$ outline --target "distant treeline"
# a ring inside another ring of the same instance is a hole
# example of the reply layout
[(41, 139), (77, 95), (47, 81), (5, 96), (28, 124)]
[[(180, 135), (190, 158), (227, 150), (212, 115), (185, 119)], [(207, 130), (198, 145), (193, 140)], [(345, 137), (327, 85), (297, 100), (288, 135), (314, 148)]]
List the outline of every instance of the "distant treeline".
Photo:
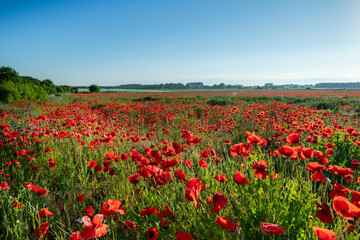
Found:
[[(211, 85), (213, 86), (207, 85), (205, 85), (201, 82), (192, 82), (186, 84), (180, 83), (176, 83), (154, 84), (150, 84), (146, 85), (140, 84), (126, 84), (114, 86), (100, 86), (101, 89), (142, 89), (140, 90), (149, 89), (240, 89), (244, 86), (242, 85), (227, 85), (223, 83), (217, 84)], [(85, 86), (78, 86), (78, 88), (88, 88)]]
[(348, 82), (346, 83), (321, 83), (315, 84), (315, 88), (323, 88), (330, 89), (328, 88), (335, 89), (344, 89), (342, 88), (351, 89), (360, 89), (360, 82)]
[(10, 102), (24, 100), (46, 100), (48, 94), (55, 94), (60, 95), (66, 92), (72, 92), (77, 93), (79, 88), (75, 88), (66, 85), (56, 86), (50, 79), (40, 80), (36, 78), (29, 76), (20, 76), (13, 68), (4, 66), (0, 68), (0, 101), (5, 102)]

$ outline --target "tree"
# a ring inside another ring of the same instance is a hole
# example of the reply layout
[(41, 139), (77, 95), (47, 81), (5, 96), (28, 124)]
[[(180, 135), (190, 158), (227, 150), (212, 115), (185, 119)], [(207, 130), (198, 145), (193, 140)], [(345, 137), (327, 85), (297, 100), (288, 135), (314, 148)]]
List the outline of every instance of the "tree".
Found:
[(54, 94), (56, 91), (56, 87), (54, 83), (49, 79), (46, 79), (41, 82), (41, 87), (43, 87), (48, 94)]
[(89, 91), (92, 93), (99, 93), (100, 91), (100, 87), (97, 85), (93, 84), (89, 87)]

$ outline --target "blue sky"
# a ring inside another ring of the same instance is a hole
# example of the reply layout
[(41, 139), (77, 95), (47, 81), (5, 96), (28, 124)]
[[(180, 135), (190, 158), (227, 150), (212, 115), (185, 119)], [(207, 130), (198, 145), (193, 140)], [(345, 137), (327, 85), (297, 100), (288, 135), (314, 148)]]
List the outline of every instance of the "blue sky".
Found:
[(110, 85), (133, 83), (149, 84), (154, 83), (202, 81), (206, 84), (224, 83), (228, 84), (261, 85), (267, 82), (272, 82), (277, 84), (360, 81), (360, 1), (354, 0), (275, 0), (271, 1), (247, 0), (179, 0), (175, 1), (139, 0), (124, 1), (88, 0), (33, 0), (0, 0), (0, 65), (11, 66), (22, 75), (28, 75), (42, 79), (49, 78), (56, 84), (66, 84), (74, 86), (95, 84)]

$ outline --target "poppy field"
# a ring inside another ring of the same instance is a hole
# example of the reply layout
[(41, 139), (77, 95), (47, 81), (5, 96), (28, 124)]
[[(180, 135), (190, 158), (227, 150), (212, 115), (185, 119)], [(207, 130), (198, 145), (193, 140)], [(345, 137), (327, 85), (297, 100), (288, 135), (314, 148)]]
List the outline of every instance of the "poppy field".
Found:
[(211, 101), (207, 98), (170, 96), (148, 97), (122, 97), (117, 92), (118, 97), (108, 97), (84, 95), (80, 98), (69, 97), (60, 101), (17, 102), (4, 106), (0, 113), (0, 239), (176, 239), (180, 240), (207, 239), (359, 239), (360, 197), (360, 125), (357, 106), (329, 101), (324, 108), (317, 108), (300, 99), (292, 103), (277, 101), (270, 96), (263, 101), (253, 102), (234, 97), (230, 101), (220, 102), (223, 96)]

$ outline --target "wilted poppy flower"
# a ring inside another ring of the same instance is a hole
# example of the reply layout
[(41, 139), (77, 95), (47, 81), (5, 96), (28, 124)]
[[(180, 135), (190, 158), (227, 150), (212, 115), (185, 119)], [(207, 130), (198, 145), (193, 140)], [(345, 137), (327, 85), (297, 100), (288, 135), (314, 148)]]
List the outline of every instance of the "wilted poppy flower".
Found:
[(333, 209), (342, 217), (349, 220), (354, 220), (354, 216), (358, 215), (360, 213), (360, 209), (350, 202), (347, 198), (340, 196), (336, 196), (333, 201)]
[(101, 212), (105, 217), (109, 217), (112, 214), (116, 214), (118, 211), (120, 214), (124, 214), (125, 213), (124, 209), (119, 209), (122, 203), (118, 200), (108, 200), (102, 205), (102, 208)]
[(317, 217), (324, 223), (329, 223), (329, 224), (333, 223), (333, 218), (331, 212), (330, 207), (327, 203), (323, 202), (322, 202), (321, 206), (316, 200), (315, 203), (319, 208), (320, 206), (321, 210), (318, 210), (316, 213)]
[(215, 221), (215, 222), (223, 228), (227, 230), (228, 231), (235, 231), (236, 227), (238, 227), (239, 226), (237, 222), (233, 222), (229, 219), (225, 217), (217, 217)]
[(102, 214), (98, 214), (93, 217), (92, 222), (88, 216), (84, 216), (82, 219), (82, 223), (83, 222), (85, 227), (82, 229), (79, 235), (81, 237), (85, 239), (92, 239), (96, 237), (101, 237), (105, 235), (107, 231), (108, 226), (102, 223), (103, 221), (104, 216)]
[(189, 234), (185, 232), (181, 231), (179, 232), (177, 232), (176, 240), (194, 240), (192, 236)]
[(333, 231), (323, 228), (312, 226), (314, 227), (312, 227), (316, 235), (319, 239), (320, 240), (333, 240), (337, 238), (337, 237)]
[(49, 210), (48, 212), (48, 208), (43, 208), (39, 213), (40, 218), (52, 217), (54, 216)]
[(248, 183), (248, 182), (244, 174), (238, 171), (237, 171), (234, 177), (235, 182), (240, 185), (247, 185)]
[(261, 223), (260, 226), (260, 230), (266, 235), (270, 234), (279, 235), (286, 235), (283, 228), (277, 225), (269, 223)]
[(47, 222), (45, 222), (41, 224), (40, 227), (41, 228), (35, 229), (35, 233), (37, 237), (42, 238), (46, 238), (47, 235), (49, 231), (49, 223)]
[(157, 229), (152, 227), (150, 227), (147, 232), (146, 235), (147, 239), (151, 240), (155, 240), (157, 239), (159, 234)]

